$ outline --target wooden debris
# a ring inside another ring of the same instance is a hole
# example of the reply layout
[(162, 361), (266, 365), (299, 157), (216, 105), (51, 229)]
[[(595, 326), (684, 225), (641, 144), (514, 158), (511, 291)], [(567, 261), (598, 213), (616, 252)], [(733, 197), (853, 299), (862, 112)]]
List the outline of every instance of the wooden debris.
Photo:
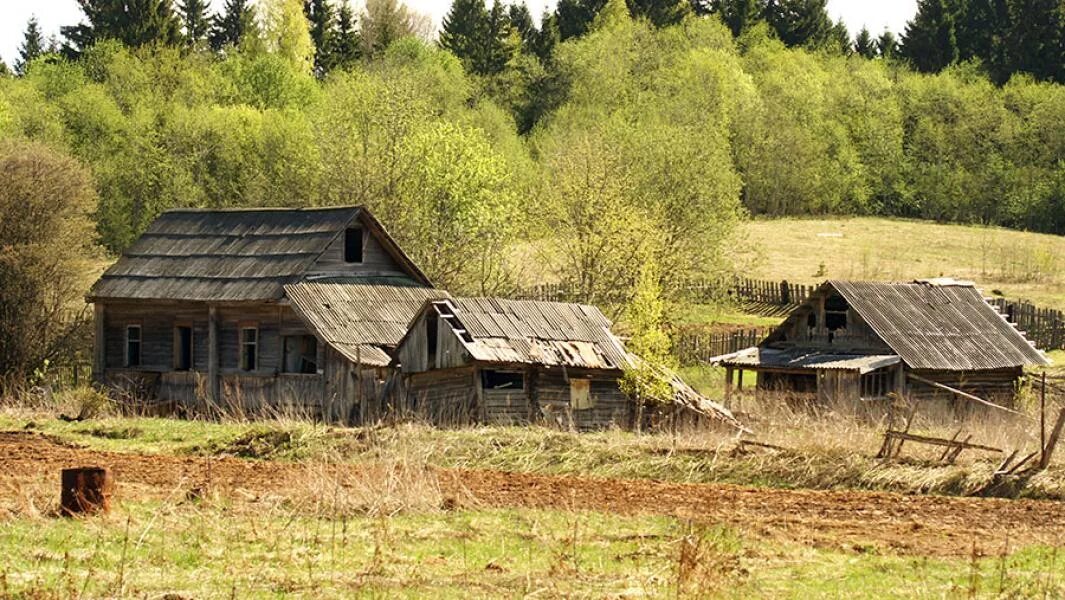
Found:
[(1044, 470), (1048, 467), (1054, 451), (1057, 444), (1065, 427), (1065, 407), (1060, 412), (1057, 420), (1048, 440), (1043, 448), (1039, 466), (1039, 470)]
[(60, 513), (65, 516), (88, 515), (101, 513), (105, 514), (110, 511), (110, 504), (114, 488), (114, 479), (109, 469), (100, 467), (67, 468), (61, 471), (61, 488)]

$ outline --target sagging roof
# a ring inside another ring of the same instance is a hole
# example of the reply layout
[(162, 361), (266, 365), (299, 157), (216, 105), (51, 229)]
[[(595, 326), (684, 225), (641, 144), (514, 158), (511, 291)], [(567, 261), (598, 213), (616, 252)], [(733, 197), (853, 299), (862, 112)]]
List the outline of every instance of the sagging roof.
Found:
[(358, 280), (333, 279), (325, 281), (307, 281), (284, 286), (284, 290), (297, 314), (327, 343), (354, 363), (370, 366), (387, 366), (391, 360), (391, 351), (403, 337), (411, 320), (428, 300), (448, 298), (447, 292), (433, 288), (362, 283)]
[(733, 353), (713, 358), (710, 363), (742, 368), (834, 370), (856, 371), (863, 374), (901, 363), (901, 357), (894, 355), (861, 355), (826, 352), (808, 348), (796, 348), (780, 349), (753, 347)]
[(824, 284), (834, 287), (861, 317), (906, 364), (915, 369), (966, 371), (1050, 364), (1045, 356), (996, 310), (985, 299), (973, 283), (953, 280), (927, 280), (910, 283), (885, 283), (832, 280)]
[(278, 300), (283, 297), (283, 285), (296, 281), (309, 269), (328, 246), (357, 218), (415, 280), (428, 286), (430, 282), (404, 253), (369, 212), (357, 206), (346, 207), (278, 209), (267, 208), (207, 210), (197, 209), (175, 209), (162, 213), (103, 275), (87, 296), (90, 301), (105, 299), (142, 299), (229, 302)]
[(487, 298), (454, 298), (431, 304), (445, 317), (449, 311), (455, 317), (444, 321), (451, 323), (473, 360), (485, 362), (618, 370), (630, 365), (628, 355), (622, 343), (610, 331), (611, 323), (598, 308), (580, 304)]

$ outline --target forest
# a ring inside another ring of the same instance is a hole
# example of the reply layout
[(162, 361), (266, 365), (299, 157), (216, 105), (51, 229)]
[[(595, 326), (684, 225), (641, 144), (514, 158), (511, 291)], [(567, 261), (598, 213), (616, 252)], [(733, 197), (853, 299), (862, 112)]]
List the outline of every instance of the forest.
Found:
[[(344, 0), (230, 0), (214, 15), (203, 0), (142, 0), (132, 14), (117, 0), (78, 0), (85, 18), (49, 40), (31, 19), (12, 67), (0, 77), (0, 238), (0, 279), (4, 295), (40, 314), (42, 288), (56, 312), (86, 284), (72, 281), (89, 260), (105, 261), (124, 250), (161, 211), (174, 207), (367, 205), (438, 285), (462, 293), (504, 293), (533, 276), (571, 284), (588, 303), (631, 289), (650, 272), (667, 298), (689, 281), (733, 273), (736, 224), (752, 216), (817, 215), (885, 215), (1065, 233), (1065, 22), (1060, 3), (1048, 0), (923, 0), (903, 35), (851, 33), (828, 17), (824, 0), (566, 0), (536, 20), (523, 5), (455, 0), (440, 29), (396, 0), (370, 0), (358, 14)], [(21, 319), (0, 318), (9, 324), (0, 339), (39, 327)]]

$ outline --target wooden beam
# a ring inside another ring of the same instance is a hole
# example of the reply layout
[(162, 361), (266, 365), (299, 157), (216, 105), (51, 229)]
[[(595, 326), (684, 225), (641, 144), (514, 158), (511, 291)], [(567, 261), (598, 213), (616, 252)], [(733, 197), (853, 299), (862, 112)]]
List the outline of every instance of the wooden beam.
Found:
[(958, 389), (916, 375), (912, 373), (907, 373), (906, 377), (935, 388), (945, 390), (965, 399), (975, 402), (988, 407), (993, 408), (1017, 415), (1027, 417), (1022, 413), (988, 401)]
[(93, 381), (99, 384), (103, 384), (106, 367), (106, 349), (105, 306), (99, 302), (94, 302), (94, 337), (93, 360)]
[(218, 310), (216, 306), (212, 305), (208, 307), (208, 398), (214, 408), (218, 407), (221, 401), (220, 394), (219, 363), (219, 348), (220, 338), (218, 329), (219, 327)]
[(1046, 469), (1049, 465), (1051, 459), (1056, 446), (1065, 427), (1065, 406), (1060, 411), (1058, 418), (1047, 442), (1043, 449), (1039, 467), (1042, 470)]
[(893, 438), (932, 445), (949, 447), (956, 449), (971, 449), (982, 450), (1002, 453), (1002, 449), (984, 445), (971, 443), (966, 441), (950, 440), (943, 438), (937, 438), (912, 434), (900, 431), (887, 431), (885, 435)]

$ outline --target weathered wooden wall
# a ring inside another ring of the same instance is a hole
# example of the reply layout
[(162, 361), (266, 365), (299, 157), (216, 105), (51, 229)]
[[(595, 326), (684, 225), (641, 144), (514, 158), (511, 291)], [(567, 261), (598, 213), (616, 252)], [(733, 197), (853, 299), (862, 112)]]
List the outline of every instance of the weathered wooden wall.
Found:
[(363, 244), (363, 260), (359, 263), (349, 263), (344, 260), (345, 238), (343, 232), (328, 246), (308, 272), (308, 276), (353, 274), (354, 275), (384, 275), (393, 276), (406, 274), (404, 270), (391, 256), (371, 232), (364, 229), (362, 238)]
[[(594, 430), (614, 427), (627, 428), (632, 427), (634, 416), (634, 403), (622, 393), (618, 385), (619, 373), (609, 372), (601, 373), (571, 369), (564, 373), (561, 369), (538, 370), (536, 381), (536, 398), (541, 418), (550, 423), (579, 430)], [(573, 409), (570, 403), (570, 379), (589, 379), (593, 407), (585, 409)]]
[[(826, 326), (825, 301), (828, 296), (835, 294), (834, 290), (830, 289), (818, 290), (809, 297), (804, 304), (795, 310), (778, 330), (768, 337), (769, 342), (788, 342), (815, 347), (822, 347), (842, 351), (852, 351), (864, 353), (893, 353), (889, 346), (864, 321), (853, 308), (847, 309), (846, 328), (832, 331)], [(809, 327), (809, 318), (813, 314), (815, 323), (814, 327)]]

